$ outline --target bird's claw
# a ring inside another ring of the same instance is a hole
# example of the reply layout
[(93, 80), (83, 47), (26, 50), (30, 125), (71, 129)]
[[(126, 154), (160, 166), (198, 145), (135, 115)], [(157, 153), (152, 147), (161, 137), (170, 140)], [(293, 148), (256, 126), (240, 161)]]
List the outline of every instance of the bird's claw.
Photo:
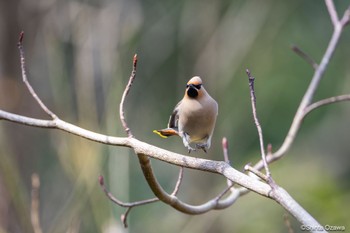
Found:
[(196, 144), (196, 148), (198, 149), (202, 149), (206, 154), (207, 152), (206, 148), (207, 150), (207, 144), (205, 143), (201, 144)]

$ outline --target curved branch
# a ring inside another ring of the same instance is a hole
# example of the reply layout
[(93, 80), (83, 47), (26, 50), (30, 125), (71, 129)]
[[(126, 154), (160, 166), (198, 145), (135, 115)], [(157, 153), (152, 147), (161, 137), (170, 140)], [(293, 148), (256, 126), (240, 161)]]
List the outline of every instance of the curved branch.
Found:
[(133, 137), (131, 131), (126, 122), (124, 111), (124, 104), (126, 97), (128, 94), (135, 78), (136, 76), (137, 58), (137, 54), (135, 54), (133, 60), (133, 65), (131, 74), (127, 85), (123, 93), (120, 104), (119, 109), (119, 114), (122, 125), (128, 136), (129, 137)]
[(231, 194), (223, 200), (219, 200), (222, 196), (227, 190), (220, 194), (216, 197), (201, 205), (191, 205), (183, 202), (176, 197), (177, 196), (170, 195), (160, 186), (155, 177), (151, 167), (151, 163), (147, 155), (138, 152), (139, 163), (140, 162), (142, 170), (147, 181), (154, 194), (163, 202), (184, 213), (189, 214), (195, 215), (202, 214), (209, 211), (213, 209), (223, 209), (228, 207), (232, 205), (239, 196), (239, 192), (237, 191), (231, 190)]
[[(104, 181), (104, 177), (102, 175), (100, 176), (99, 177), (99, 183), (105, 194), (112, 202), (122, 207), (123, 207), (127, 208), (126, 212), (122, 215), (121, 214), (121, 219), (125, 228), (127, 228), (128, 227), (127, 220), (128, 215), (133, 207), (149, 204), (160, 201), (157, 197), (139, 201), (131, 202), (132, 203), (123, 202), (117, 199), (107, 188)], [(183, 167), (180, 167), (180, 169), (177, 181), (174, 189), (171, 195), (175, 195), (174, 196), (178, 193), (180, 185), (182, 181), (183, 177)]]
[(350, 95), (339, 95), (341, 96), (336, 96), (324, 99), (316, 102), (312, 104), (311, 104), (306, 108), (305, 109), (303, 113), (304, 114), (303, 118), (304, 118), (312, 111), (320, 107), (331, 104), (346, 101), (350, 101)]

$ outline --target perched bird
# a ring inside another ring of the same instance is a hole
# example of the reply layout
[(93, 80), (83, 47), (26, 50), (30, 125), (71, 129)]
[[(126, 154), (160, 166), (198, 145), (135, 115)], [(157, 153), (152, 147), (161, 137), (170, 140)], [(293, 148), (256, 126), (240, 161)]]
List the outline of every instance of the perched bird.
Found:
[(203, 86), (201, 78), (199, 76), (195, 76), (188, 81), (184, 97), (175, 107), (170, 117), (168, 124), (168, 128), (159, 130), (152, 131), (165, 138), (169, 136), (176, 135), (181, 136), (184, 146), (189, 149), (189, 153), (197, 149), (201, 149), (205, 152), (210, 148), (212, 135), (213, 133), (218, 113), (218, 104), (208, 93)]

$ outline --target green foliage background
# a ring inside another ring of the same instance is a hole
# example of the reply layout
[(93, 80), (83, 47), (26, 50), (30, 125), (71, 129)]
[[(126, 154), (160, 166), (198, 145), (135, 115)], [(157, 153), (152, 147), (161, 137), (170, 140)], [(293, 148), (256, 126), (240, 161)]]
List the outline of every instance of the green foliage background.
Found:
[[(226, 135), (230, 144), (230, 158), (234, 167), (241, 170), (246, 163), (259, 161), (259, 146), (257, 134), (252, 118), (248, 85), (245, 69), (249, 67), (256, 79), (257, 107), (265, 138), (276, 149), (282, 144), (295, 112), (313, 74), (312, 68), (289, 49), (295, 43), (319, 62), (332, 33), (332, 26), (324, 2), (299, 0), (291, 1), (238, 1), (218, 0), (171, 1), (53, 0), (0, 1), (0, 109), (37, 118), (47, 118), (21, 82), (19, 59), (16, 44), (20, 30), (25, 30), (24, 42), (29, 80), (45, 103), (61, 118), (79, 126), (101, 133), (124, 136), (118, 116), (118, 107), (122, 92), (130, 75), (133, 55), (137, 52), (139, 59), (137, 77), (126, 103), (126, 118), (136, 138), (160, 147), (181, 153), (187, 152), (178, 138), (160, 139), (151, 130), (164, 127), (174, 106), (182, 97), (187, 80), (194, 75), (201, 76), (207, 89), (219, 104), (219, 115), (211, 149), (207, 155), (201, 152), (190, 155), (222, 161), (221, 138)], [(119, 217), (125, 210), (106, 199), (98, 184), (98, 175), (103, 174), (111, 191), (123, 201), (133, 201), (153, 197), (140, 171), (136, 158), (131, 150), (101, 145), (59, 131), (32, 128), (1, 121), (0, 126), (0, 232), (33, 232), (30, 222), (31, 173), (37, 172), (41, 179), (40, 201), (41, 221), (44, 232), (287, 232), (283, 219), (284, 210), (272, 201), (252, 193), (241, 198), (230, 208), (197, 216), (184, 215), (161, 203), (154, 204), (133, 209), (130, 216), (128, 229), (123, 229)], [(319, 109), (306, 118), (294, 144), (286, 157), (271, 166), (273, 178), (322, 224), (345, 226), (349, 231), (350, 179), (350, 109), (349, 103), (341, 103)], [(339, 45), (316, 95), (315, 100), (350, 92), (350, 28), (346, 28)], [(204, 202), (221, 191), (226, 181), (220, 176), (185, 169), (185, 179), (178, 197), (192, 204)], [(158, 161), (152, 161), (160, 181), (170, 193), (175, 184), (178, 168)], [(337, 10), (341, 16), (350, 1), (336, 1)], [(294, 231), (300, 232), (299, 224), (290, 216)]]

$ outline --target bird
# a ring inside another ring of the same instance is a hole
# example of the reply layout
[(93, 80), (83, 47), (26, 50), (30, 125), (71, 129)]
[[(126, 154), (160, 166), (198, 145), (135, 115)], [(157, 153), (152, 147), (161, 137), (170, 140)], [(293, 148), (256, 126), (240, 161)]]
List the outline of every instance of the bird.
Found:
[(208, 93), (204, 88), (202, 80), (199, 76), (193, 76), (187, 83), (185, 93), (183, 98), (175, 107), (169, 119), (167, 128), (153, 131), (155, 133), (164, 138), (175, 135), (179, 136), (182, 138), (184, 146), (187, 148), (189, 153), (198, 149), (202, 149), (205, 153), (211, 147), (211, 141), (218, 113), (218, 104)]

